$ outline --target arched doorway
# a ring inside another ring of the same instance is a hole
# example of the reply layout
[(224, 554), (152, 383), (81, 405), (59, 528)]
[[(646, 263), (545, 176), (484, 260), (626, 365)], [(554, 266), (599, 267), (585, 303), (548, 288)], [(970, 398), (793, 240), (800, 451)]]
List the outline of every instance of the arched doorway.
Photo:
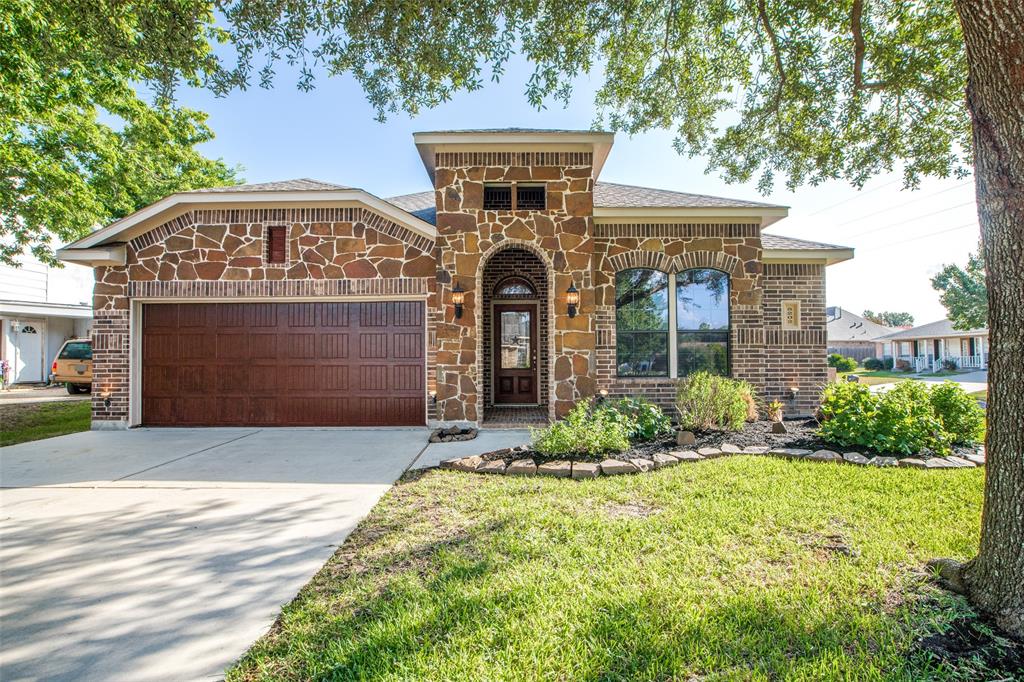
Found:
[(547, 267), (539, 257), (525, 248), (511, 247), (496, 252), (484, 265), (481, 281), (482, 301), (482, 325), (481, 332), (484, 416), (487, 422), (546, 423), (550, 397), (549, 364), (549, 277)]

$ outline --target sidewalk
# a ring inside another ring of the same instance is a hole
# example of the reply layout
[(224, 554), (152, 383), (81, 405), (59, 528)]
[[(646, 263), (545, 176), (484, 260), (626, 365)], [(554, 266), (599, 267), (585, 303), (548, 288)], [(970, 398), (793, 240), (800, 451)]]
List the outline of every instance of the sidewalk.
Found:
[[(940, 383), (944, 381), (952, 381), (958, 384), (969, 394), (988, 389), (987, 371), (980, 370), (961, 374), (946, 376), (935, 376), (910, 374), (906, 378), (931, 383)], [(870, 390), (874, 392), (884, 392), (895, 386), (897, 382), (879, 384), (871, 386)]]

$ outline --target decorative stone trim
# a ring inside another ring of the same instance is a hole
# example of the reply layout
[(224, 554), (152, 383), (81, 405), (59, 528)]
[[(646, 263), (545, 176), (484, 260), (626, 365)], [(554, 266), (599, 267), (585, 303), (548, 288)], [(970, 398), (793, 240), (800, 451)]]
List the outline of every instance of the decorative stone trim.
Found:
[(721, 251), (693, 251), (684, 253), (674, 258), (672, 264), (673, 272), (680, 272), (691, 269), (700, 268), (713, 268), (727, 273), (735, 277), (744, 277), (744, 263), (738, 258)]
[(760, 228), (758, 223), (687, 223), (683, 224), (667, 223), (599, 223), (595, 225), (595, 237), (608, 239), (621, 238), (680, 238), (684, 239), (703, 238), (760, 238)]
[[(812, 450), (789, 448), (771, 448), (767, 446), (748, 446), (743, 448), (725, 442), (720, 448), (702, 447), (695, 451), (682, 449), (656, 453), (649, 458), (633, 458), (628, 460), (606, 459), (601, 463), (563, 460), (548, 462), (537, 465), (532, 458), (516, 456), (527, 451), (525, 446), (465, 457), (443, 460), (439, 468), (485, 474), (498, 474), (579, 479), (648, 472), (682, 463), (694, 463), (706, 460), (739, 455), (772, 457), (813, 462), (844, 464), (856, 466), (919, 468), (924, 469), (945, 469), (981, 467), (985, 465), (984, 448), (980, 448), (977, 454), (961, 457), (901, 458), (878, 456), (869, 458), (857, 452), (839, 452), (828, 450)], [(506, 466), (505, 457), (513, 458)], [(488, 461), (487, 456), (499, 456)]]
[(634, 250), (615, 255), (608, 258), (608, 264), (612, 272), (616, 273), (626, 270), (638, 268), (654, 269), (667, 273), (672, 271), (674, 260), (661, 251)]
[(428, 295), (432, 277), (416, 278), (334, 279), (306, 280), (290, 280), (230, 281), (222, 280), (160, 281), (131, 281), (128, 285), (128, 295), (133, 298), (235, 298), (344, 296), (365, 295), (369, 296), (386, 295)]

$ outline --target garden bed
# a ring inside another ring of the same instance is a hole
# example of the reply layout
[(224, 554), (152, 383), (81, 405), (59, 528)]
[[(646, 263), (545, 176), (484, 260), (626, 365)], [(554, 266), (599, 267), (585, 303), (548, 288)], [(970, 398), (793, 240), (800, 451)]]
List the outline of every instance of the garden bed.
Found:
[[(760, 421), (746, 423), (741, 431), (711, 431), (695, 434), (695, 443), (691, 445), (678, 445), (675, 434), (650, 442), (635, 443), (628, 451), (586, 455), (562, 456), (547, 456), (529, 447), (500, 450), (480, 455), (485, 461), (505, 460), (507, 464), (516, 459), (533, 459), (537, 464), (568, 459), (583, 462), (599, 462), (611, 459), (622, 461), (630, 461), (637, 458), (650, 459), (654, 454), (708, 448), (720, 448), (724, 445), (729, 444), (742, 448), (794, 449), (811, 451), (858, 452), (869, 458), (876, 456), (898, 458), (933, 458), (939, 455), (929, 451), (908, 455), (878, 452), (858, 447), (841, 447), (823, 440), (815, 434), (819, 426), (816, 419), (802, 419), (785, 420), (787, 433), (772, 433), (773, 421)], [(959, 457), (976, 454), (980, 449), (976, 446), (953, 445), (950, 454)]]

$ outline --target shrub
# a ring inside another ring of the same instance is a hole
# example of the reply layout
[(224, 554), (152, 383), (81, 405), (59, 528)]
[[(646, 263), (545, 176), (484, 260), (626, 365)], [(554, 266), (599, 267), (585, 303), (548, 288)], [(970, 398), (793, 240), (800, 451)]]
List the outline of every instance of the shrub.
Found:
[(945, 381), (931, 389), (930, 399), (932, 406), (945, 431), (953, 443), (963, 444), (980, 442), (984, 438), (985, 426), (985, 412), (972, 397), (957, 384), (951, 381)]
[(826, 387), (820, 410), (822, 421), (817, 435), (828, 441), (843, 446), (862, 446), (880, 452), (914, 454), (926, 448), (939, 452), (946, 452), (952, 437), (946, 430), (932, 403), (931, 392), (925, 383), (914, 381), (901, 382), (885, 393), (874, 395), (867, 386), (857, 383), (835, 383)]
[(705, 372), (698, 372), (679, 381), (677, 389), (676, 406), (679, 412), (681, 429), (695, 431), (704, 431), (717, 428), (738, 431), (742, 429), (749, 412), (749, 406), (746, 395), (753, 399), (752, 389), (746, 382), (734, 380)]
[(947, 452), (950, 438), (943, 430), (943, 425), (936, 415), (931, 403), (929, 387), (921, 381), (904, 381), (879, 396), (873, 438), (870, 446), (879, 451), (906, 454), (916, 453), (927, 447), (937, 452)]
[(885, 364), (883, 360), (878, 358), (870, 357), (863, 360), (863, 367), (867, 370), (872, 371), (876, 371), (885, 369)]
[(636, 428), (630, 417), (611, 409), (592, 409), (589, 401), (584, 400), (577, 403), (567, 416), (544, 429), (532, 431), (533, 448), (544, 455), (553, 456), (598, 454), (608, 452), (622, 452), (629, 448), (629, 433)]
[(894, 366), (895, 370), (899, 371), (908, 372), (913, 371), (909, 361), (899, 359), (895, 361)]
[(648, 441), (671, 432), (671, 420), (658, 406), (645, 399), (637, 397), (628, 397), (620, 400), (607, 408), (628, 417), (632, 422), (633, 428), (629, 435), (630, 439)]
[(943, 369), (950, 372), (955, 371), (959, 369), (959, 367), (955, 361), (946, 357), (942, 362)]
[(840, 382), (828, 384), (824, 391), (819, 412), (822, 422), (817, 434), (825, 440), (843, 446), (869, 446), (872, 439), (874, 422), (877, 409), (877, 397), (864, 384)]
[(857, 362), (853, 358), (842, 356), (841, 354), (833, 353), (828, 356), (828, 366), (836, 368), (838, 372), (850, 372), (857, 369)]
[(766, 405), (766, 414), (769, 420), (777, 422), (782, 422), (784, 405), (780, 400), (774, 400)]

